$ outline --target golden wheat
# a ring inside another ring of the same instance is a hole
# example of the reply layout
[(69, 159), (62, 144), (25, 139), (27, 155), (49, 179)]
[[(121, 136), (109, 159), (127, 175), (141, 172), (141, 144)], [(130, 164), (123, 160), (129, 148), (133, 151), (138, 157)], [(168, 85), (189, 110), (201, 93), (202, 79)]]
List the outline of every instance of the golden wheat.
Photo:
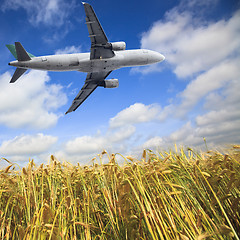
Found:
[[(118, 165), (115, 154), (109, 155), (105, 150), (100, 155), (99, 164), (94, 157), (91, 165), (83, 166), (57, 162), (55, 157), (51, 155), (49, 164), (37, 167), (32, 159), (27, 166), (16, 172), (15, 165), (8, 160), (9, 166), (0, 171), (0, 238), (5, 239), (156, 239), (234, 239), (239, 239), (240, 225), (240, 157), (239, 146), (235, 145), (226, 155), (218, 152), (196, 153), (192, 149), (155, 153), (149, 150), (144, 150), (140, 161), (130, 156), (124, 157), (124, 165)], [(103, 165), (101, 157), (105, 154), (109, 157), (109, 163)]]

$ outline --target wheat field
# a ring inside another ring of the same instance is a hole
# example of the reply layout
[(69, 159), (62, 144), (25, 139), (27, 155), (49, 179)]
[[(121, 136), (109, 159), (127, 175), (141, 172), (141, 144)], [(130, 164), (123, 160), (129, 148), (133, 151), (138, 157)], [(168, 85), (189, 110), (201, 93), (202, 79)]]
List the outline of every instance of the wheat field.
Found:
[[(107, 239), (158, 239), (167, 240), (180, 239), (184, 240), (193, 239), (201, 240), (206, 239), (239, 239), (240, 227), (240, 146), (235, 146), (224, 153), (209, 151), (205, 153), (196, 152), (191, 149), (186, 150), (178, 149), (160, 152), (154, 152), (150, 150), (144, 150), (141, 159), (135, 159), (130, 156), (110, 155), (104, 150), (91, 164), (84, 166), (78, 164), (74, 165), (66, 162), (60, 162), (52, 155), (47, 165), (36, 166), (33, 160), (29, 161), (28, 165), (22, 168), (6, 159), (2, 158), (1, 161), (8, 161), (9, 165), (7, 168), (0, 170), (0, 239), (7, 239)], [(102, 160), (103, 155), (107, 156), (109, 162), (105, 165)], [(124, 164), (118, 164), (116, 158), (123, 158)]]

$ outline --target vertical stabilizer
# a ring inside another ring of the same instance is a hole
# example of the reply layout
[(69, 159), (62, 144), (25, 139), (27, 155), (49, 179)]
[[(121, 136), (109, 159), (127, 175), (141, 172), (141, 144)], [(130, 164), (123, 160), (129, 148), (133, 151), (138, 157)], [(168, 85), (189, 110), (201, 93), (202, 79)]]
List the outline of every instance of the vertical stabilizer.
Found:
[[(14, 44), (6, 44), (6, 46), (15, 58), (17, 61), (18, 59), (15, 46)], [(28, 54), (30, 58), (34, 58), (35, 56), (32, 54), (28, 52), (26, 53)]]
[(15, 47), (17, 56), (17, 60), (20, 61), (27, 61), (31, 60), (30, 56), (28, 54), (21, 44), (20, 42), (15, 42)]
[(16, 59), (17, 59), (17, 55), (15, 47), (15, 45), (11, 44), (7, 44), (6, 46), (15, 58)]
[(11, 80), (10, 83), (13, 83), (27, 71), (27, 69), (21, 68), (17, 68), (14, 73), (14, 75), (13, 75)]

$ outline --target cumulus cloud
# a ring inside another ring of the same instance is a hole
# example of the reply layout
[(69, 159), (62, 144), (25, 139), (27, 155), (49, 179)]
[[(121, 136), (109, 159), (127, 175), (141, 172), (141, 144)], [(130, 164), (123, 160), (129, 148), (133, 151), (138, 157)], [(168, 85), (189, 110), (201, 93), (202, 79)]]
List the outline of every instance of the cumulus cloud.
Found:
[(177, 9), (173, 9), (166, 14), (164, 19), (154, 23), (151, 29), (142, 35), (141, 44), (141, 48), (150, 48), (164, 54), (167, 62), (171, 65), (176, 75), (180, 78), (188, 77), (200, 72), (208, 70), (228, 57), (239, 54), (240, 44), (238, 40), (240, 36), (240, 28), (239, 24), (240, 18), (240, 11), (236, 12), (233, 17), (227, 20), (222, 20), (215, 22), (209, 22), (207, 23), (201, 19), (194, 18), (192, 12), (187, 11), (183, 12), (179, 12)]
[(97, 153), (101, 153), (103, 150), (107, 149), (109, 150), (114, 149), (115, 152), (120, 151), (126, 149), (124, 142), (129, 140), (135, 132), (136, 128), (131, 125), (127, 125), (129, 126), (122, 127), (115, 129), (108, 129), (105, 134), (100, 134), (90, 136), (88, 135), (75, 138), (64, 143), (61, 151), (56, 152), (55, 155), (61, 159), (63, 159), (74, 162), (78, 161), (85, 162), (90, 160), (95, 157)]
[(110, 127), (113, 128), (124, 126), (129, 124), (133, 124), (147, 122), (154, 120), (160, 111), (160, 109), (159, 105), (145, 105), (141, 103), (136, 103), (125, 109), (120, 112), (114, 117), (110, 119)]
[[(143, 33), (141, 41), (143, 48), (150, 48), (165, 54), (167, 64), (171, 67), (179, 79), (187, 78), (188, 81), (184, 90), (178, 93), (172, 103), (163, 107), (158, 119), (164, 124), (167, 119), (172, 118), (185, 120), (182, 126), (167, 136), (154, 137), (146, 141), (143, 146), (155, 146), (154, 142), (166, 146), (170, 143), (187, 144), (185, 145), (198, 146), (204, 144), (203, 138), (205, 137), (210, 144), (215, 144), (239, 142), (240, 122), (240, 100), (239, 96), (240, 86), (239, 82), (240, 76), (239, 63), (240, 65), (240, 43), (238, 40), (240, 37), (240, 26), (238, 23), (240, 19), (240, 11), (236, 11), (229, 19), (223, 19), (216, 21), (208, 21), (201, 16), (205, 8), (201, 8), (201, 13), (196, 14), (193, 10), (197, 6), (206, 7), (211, 1), (205, 1), (199, 5), (199, 0), (189, 1), (180, 1), (180, 5), (166, 13), (163, 19), (155, 22), (148, 32)], [(160, 70), (156, 66), (155, 70)], [(147, 72), (146, 68), (143, 73)], [(216, 0), (213, 4), (217, 4)]]
[(62, 150), (55, 153), (56, 156), (60, 159), (75, 162), (77, 161), (85, 163), (95, 157), (97, 153), (101, 153), (102, 151), (106, 149), (109, 151), (114, 150), (112, 151), (117, 152), (126, 153), (129, 148), (129, 143), (134, 137), (136, 132), (136, 128), (135, 124), (150, 121), (146, 118), (144, 118), (137, 120), (133, 121), (130, 119), (135, 119), (140, 117), (142, 115), (140, 113), (146, 114), (150, 114), (155, 116), (156, 114), (153, 106), (149, 106), (142, 104), (135, 104), (125, 109), (120, 112), (121, 113), (128, 112), (130, 108), (133, 110), (131, 118), (126, 117), (129, 114), (120, 114), (120, 121), (116, 118), (119, 116), (119, 113), (113, 118), (109, 120), (109, 125), (105, 133), (98, 132), (97, 134), (93, 135), (87, 135), (79, 137), (74, 138), (65, 142), (62, 146)]
[[(193, 107), (199, 100), (203, 93), (207, 96), (204, 99), (203, 110), (198, 112), (194, 118), (186, 117), (187, 121), (179, 128), (171, 133), (170, 135), (161, 137), (155, 137), (147, 141), (142, 147), (150, 146), (154, 147), (158, 145), (161, 146), (168, 146), (174, 143), (190, 146), (200, 146), (205, 144), (203, 138), (206, 138), (209, 145), (212, 146), (217, 146), (218, 144), (233, 143), (240, 142), (240, 97), (239, 93), (240, 89), (240, 84), (239, 80), (240, 76), (240, 72), (237, 68), (237, 63), (233, 61), (233, 62), (226, 64), (219, 73), (219, 83), (216, 77), (212, 79), (206, 76), (205, 82), (202, 86), (202, 88), (194, 81), (188, 85), (186, 92), (192, 88), (193, 92), (189, 91), (190, 95), (182, 101), (182, 105), (177, 106), (171, 105), (168, 106), (171, 111), (165, 110), (167, 116), (178, 116), (183, 113), (194, 114), (189, 109), (190, 104)], [(209, 80), (216, 81), (215, 83), (211, 83)], [(229, 74), (224, 74), (225, 70)], [(198, 90), (201, 94), (198, 96)]]
[(67, 54), (76, 53), (80, 53), (81, 51), (81, 46), (68, 46), (63, 49), (59, 49), (55, 51), (55, 54)]
[(144, 143), (142, 147), (145, 149), (153, 149), (153, 150), (164, 145), (165, 145), (165, 143), (163, 139), (162, 138), (162, 137), (157, 136), (152, 138), (151, 138)]
[[(142, 35), (141, 44), (143, 48), (153, 49), (162, 53), (166, 56), (166, 65), (172, 68), (178, 79), (188, 79), (181, 84), (186, 86), (177, 94), (171, 104), (161, 107), (157, 104), (146, 105), (142, 103), (136, 103), (124, 109), (110, 119), (106, 132), (82, 136), (68, 140), (62, 144), (61, 151), (56, 152), (56, 156), (66, 160), (86, 162), (106, 148), (111, 149), (115, 152), (119, 151), (124, 154), (128, 150), (140, 147), (153, 149), (159, 147), (171, 146), (175, 143), (191, 146), (198, 146), (204, 144), (203, 138), (205, 137), (208, 143), (213, 144), (240, 142), (240, 94), (240, 73), (239, 69), (240, 63), (239, 53), (240, 45), (240, 27), (239, 23), (240, 17), (240, 11), (235, 12), (229, 19), (223, 19), (215, 21), (208, 21), (201, 18), (201, 14), (194, 15), (193, 6), (205, 7), (218, 2), (209, 0), (201, 1), (197, 0), (191, 1), (186, 0), (180, 2), (179, 6), (166, 13), (163, 19), (154, 23), (151, 28)], [(42, 126), (42, 128), (53, 125), (57, 120), (59, 116), (53, 113), (59, 105), (59, 95), (65, 96), (61, 90), (61, 86), (55, 85), (52, 89), (53, 94), (49, 93), (51, 87), (46, 88), (48, 74), (42, 75), (38, 81), (38, 75), (33, 76), (39, 86), (39, 93), (32, 84), (22, 82), (26, 88), (23, 93), (14, 89), (9, 91), (4, 84), (7, 85), (11, 75), (7, 73), (0, 78), (8, 80), (0, 82), (0, 87), (6, 95), (4, 99), (4, 105), (0, 94), (0, 122), (10, 126)], [(62, 50), (57, 53), (67, 53), (82, 50), (72, 46)], [(142, 70), (146, 73), (162, 70), (157, 64), (149, 68)], [(164, 133), (157, 129), (155, 124), (153, 129), (149, 128), (153, 122), (158, 125), (160, 129), (168, 128), (170, 132)], [(57, 143), (53, 140), (48, 139), (49, 147)], [(7, 144), (2, 144), (1, 149), (7, 151)], [(25, 114), (28, 120), (20, 113), (24, 112), (25, 108), (29, 110)], [(8, 115), (15, 110), (17, 114), (13, 116)], [(142, 132), (138, 130), (140, 125), (144, 128)], [(9, 117), (4, 119), (6, 112)], [(26, 80), (31, 76), (25, 75)], [(6, 96), (9, 100), (6, 104)], [(37, 111), (41, 113), (39, 118)]]
[(200, 75), (195, 79), (190, 82), (187, 86), (179, 95), (181, 99), (181, 103), (176, 110), (176, 115), (183, 116), (197, 104), (202, 98), (215, 91), (228, 86), (231, 88), (233, 87), (232, 83), (237, 80), (240, 76), (239, 65), (239, 59), (233, 59), (235, 60), (223, 61), (222, 63), (218, 64), (212, 68), (208, 71)]
[[(182, 0), (176, 8), (182, 11), (191, 10), (193, 13), (194, 9), (197, 15), (202, 14), (201, 10), (202, 11), (207, 8), (211, 7), (215, 7), (219, 0)], [(195, 10), (196, 9), (198, 10)]]
[(211, 146), (216, 146), (224, 144), (233, 144), (240, 141), (239, 133), (240, 131), (240, 120), (234, 120), (227, 121), (219, 122), (221, 121), (216, 122), (212, 122), (212, 124), (204, 125), (206, 126), (196, 124), (192, 124), (190, 121), (188, 122), (176, 131), (171, 134), (171, 135), (164, 139), (167, 144), (172, 142), (183, 145), (192, 146), (200, 146), (204, 144), (204, 137)]
[(55, 84), (48, 84), (49, 78), (47, 72), (41, 71), (30, 71), (30, 72), (22, 76), (20, 80), (13, 84), (9, 84), (11, 77), (10, 73), (7, 72), (0, 76), (0, 87), (1, 91), (0, 98), (0, 124), (10, 127), (15, 128), (25, 127), (23, 128), (43, 129), (48, 128), (55, 125), (61, 115), (54, 112), (59, 108), (65, 104), (66, 104), (67, 100), (66, 94), (64, 93), (61, 85)]
[(126, 126), (118, 128), (114, 131), (113, 129), (109, 130), (107, 138), (108, 138), (107, 142), (118, 143), (122, 142), (127, 139), (128, 139), (135, 133), (136, 129), (136, 127), (132, 125), (126, 125)]
[(22, 8), (27, 12), (29, 20), (31, 24), (36, 25), (42, 24), (54, 26), (59, 26), (63, 25), (66, 19), (70, 14), (71, 10), (74, 9), (75, 5), (75, 0), (68, 1), (62, 0), (5, 0), (2, 5), (2, 10), (17, 10), (20, 8)]
[(5, 141), (1, 144), (0, 149), (1, 154), (7, 156), (22, 156), (37, 155), (47, 151), (51, 148), (53, 144), (55, 144), (58, 138), (53, 136), (45, 135), (44, 135), (40, 133), (39, 134), (33, 135), (26, 135), (18, 136), (13, 139)]
[(56, 156), (62, 159), (67, 159), (74, 162), (78, 161), (85, 162), (96, 156), (96, 154), (100, 152), (105, 149), (116, 152), (121, 152), (123, 155), (132, 149), (132, 142), (136, 142), (136, 135), (137, 125), (140, 123), (148, 123), (152, 121), (158, 121), (158, 116), (160, 112), (160, 105), (145, 105), (141, 103), (137, 103), (128, 107), (116, 114), (116, 116), (110, 119), (108, 128), (105, 133), (99, 133), (95, 135), (88, 135), (75, 138), (64, 143), (61, 151), (56, 152)]
[(78, 137), (72, 140), (68, 141), (65, 145), (65, 151), (70, 154), (89, 154), (94, 152), (94, 153), (102, 151), (103, 148), (106, 147), (106, 142), (105, 138), (101, 137), (85, 136), (81, 136), (83, 137)]

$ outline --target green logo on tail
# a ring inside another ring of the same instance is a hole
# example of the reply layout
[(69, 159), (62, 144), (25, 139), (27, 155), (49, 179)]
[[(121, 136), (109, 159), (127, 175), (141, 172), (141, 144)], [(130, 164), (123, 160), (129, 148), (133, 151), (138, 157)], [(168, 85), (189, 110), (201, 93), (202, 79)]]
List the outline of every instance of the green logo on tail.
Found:
[[(7, 44), (6, 46), (15, 58), (16, 59), (17, 59), (17, 55), (15, 45), (13, 44)], [(30, 53), (27, 54), (32, 58), (36, 57)]]

